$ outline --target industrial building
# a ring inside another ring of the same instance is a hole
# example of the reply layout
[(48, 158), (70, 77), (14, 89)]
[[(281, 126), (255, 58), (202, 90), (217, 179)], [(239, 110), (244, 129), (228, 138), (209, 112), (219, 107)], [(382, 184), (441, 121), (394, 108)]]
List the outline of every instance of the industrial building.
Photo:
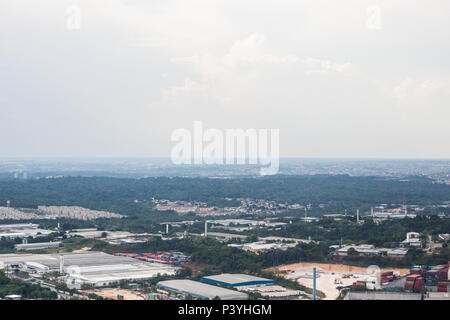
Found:
[(37, 227), (40, 227), (36, 224), (28, 223), (23, 224), (6, 224), (0, 225), (0, 238), (4, 237), (7, 238), (24, 238), (31, 237), (36, 238), (40, 236), (46, 236), (56, 231), (41, 229)]
[(219, 226), (220, 228), (232, 231), (244, 231), (253, 229), (257, 227), (272, 228), (281, 227), (288, 224), (284, 222), (271, 222), (268, 220), (258, 220), (236, 219), (223, 219), (221, 220), (210, 220), (209, 223), (215, 227)]
[(396, 292), (374, 291), (364, 291), (362, 292), (348, 292), (344, 299), (345, 300), (422, 300), (422, 295), (419, 293)]
[(268, 279), (246, 274), (235, 274), (223, 273), (223, 274), (208, 276), (202, 278), (201, 280), (212, 283), (224, 285), (241, 289), (245, 287), (251, 286), (266, 285), (274, 284), (274, 280)]
[(388, 248), (377, 248), (373, 245), (363, 244), (365, 245), (350, 245), (339, 248), (336, 251), (337, 254), (345, 257), (350, 249), (354, 249), (357, 253), (361, 255), (372, 256), (379, 256), (385, 254), (392, 257), (404, 257), (407, 253), (409, 249), (398, 248), (394, 249)]
[(4, 254), (0, 255), (0, 269), (9, 268), (18, 268), (28, 272), (41, 274), (51, 272), (58, 272), (63, 273), (68, 286), (74, 288), (79, 288), (84, 284), (88, 284), (96, 287), (109, 285), (124, 280), (138, 280), (151, 278), (159, 274), (174, 275), (178, 268), (172, 266), (146, 262), (127, 257), (110, 255), (102, 252), (87, 251), (86, 252), (55, 254)]
[(229, 241), (227, 240), (239, 239), (243, 240), (247, 238), (247, 236), (243, 235), (226, 233), (214, 232), (208, 232), (206, 233), (207, 237), (209, 237), (214, 238), (218, 240)]
[(80, 289), (84, 283), (95, 287), (101, 287), (118, 284), (122, 280), (134, 281), (152, 278), (158, 275), (174, 275), (176, 271), (176, 268), (170, 266), (151, 263), (137, 262), (135, 260), (131, 263), (121, 263), (104, 265), (82, 266), (72, 266), (65, 269), (68, 275), (66, 282), (69, 287)]
[(57, 248), (63, 245), (60, 241), (56, 241), (54, 242), (49, 242), (31, 243), (16, 244), (14, 249), (21, 251), (35, 250), (51, 248)]
[(244, 293), (211, 285), (196, 281), (188, 280), (168, 280), (164, 281), (158, 282), (157, 286), (162, 289), (168, 290), (185, 295), (189, 295), (202, 300), (211, 300), (219, 298), (221, 300), (248, 300), (248, 295)]

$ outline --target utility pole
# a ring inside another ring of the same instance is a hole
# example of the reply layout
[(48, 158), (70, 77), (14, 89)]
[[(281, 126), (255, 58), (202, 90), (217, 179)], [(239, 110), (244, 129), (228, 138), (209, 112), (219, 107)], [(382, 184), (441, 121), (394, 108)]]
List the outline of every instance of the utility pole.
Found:
[(314, 266), (313, 271), (313, 300), (316, 300), (316, 269)]

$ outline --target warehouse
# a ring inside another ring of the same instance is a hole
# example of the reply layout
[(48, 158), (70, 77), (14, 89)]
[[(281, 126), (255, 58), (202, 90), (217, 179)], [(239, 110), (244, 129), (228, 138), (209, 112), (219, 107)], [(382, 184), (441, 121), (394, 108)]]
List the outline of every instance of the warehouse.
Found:
[(268, 279), (263, 278), (245, 274), (232, 274), (224, 273), (222, 274), (203, 277), (201, 280), (212, 283), (226, 285), (226, 286), (235, 287), (241, 289), (245, 287), (252, 286), (258, 286), (263, 285), (274, 284), (274, 280)]
[(422, 300), (422, 295), (419, 293), (395, 292), (371, 291), (367, 291), (365, 292), (348, 292), (344, 299), (345, 300)]
[(244, 240), (248, 237), (244, 235), (226, 233), (214, 232), (208, 232), (207, 235), (209, 237), (214, 238), (218, 240), (229, 241), (227, 240), (239, 239)]
[(74, 265), (78, 266), (93, 265), (102, 265), (124, 263), (129, 263), (136, 260), (124, 257), (118, 257), (101, 252), (88, 251), (86, 252), (54, 254), (0, 254), (0, 265), (16, 264), (24, 264), (27, 262), (35, 262), (45, 266), (52, 271), (59, 271), (60, 267), (60, 257), (64, 256), (64, 267), (68, 267)]
[(24, 251), (31, 250), (37, 250), (51, 248), (57, 248), (63, 245), (62, 244), (60, 241), (56, 241), (54, 242), (49, 242), (31, 243), (17, 244), (15, 245), (15, 249), (20, 251), (21, 250), (26, 250)]
[(157, 286), (164, 289), (181, 293), (185, 295), (189, 295), (203, 300), (212, 300), (218, 298), (221, 300), (248, 300), (248, 295), (244, 293), (211, 285), (195, 281), (189, 280), (168, 280), (164, 281), (158, 282)]

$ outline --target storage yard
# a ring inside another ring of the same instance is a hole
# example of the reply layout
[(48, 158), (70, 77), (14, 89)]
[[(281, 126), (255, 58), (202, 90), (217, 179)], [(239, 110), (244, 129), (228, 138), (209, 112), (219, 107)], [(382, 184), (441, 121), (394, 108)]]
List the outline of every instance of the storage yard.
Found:
[(85, 291), (86, 294), (95, 294), (95, 295), (103, 297), (104, 299), (123, 300), (145, 300), (144, 296), (141, 293), (130, 290), (124, 289), (111, 288), (109, 289), (103, 289), (91, 291)]
[(68, 286), (79, 289), (85, 284), (86, 284), (96, 287), (100, 287), (118, 284), (123, 280), (127, 280), (132, 281), (148, 279), (152, 278), (158, 275), (175, 275), (176, 269), (172, 267), (155, 264), (151, 264), (133, 261), (132, 263), (121, 263), (104, 265), (84, 266), (73, 266), (66, 269), (68, 276), (66, 280)]
[(246, 274), (236, 274), (224, 273), (217, 275), (205, 276), (200, 280), (214, 284), (223, 285), (235, 288), (240, 291), (244, 291), (250, 293), (256, 293), (265, 298), (281, 298), (305, 296), (309, 294), (299, 290), (291, 290), (275, 284), (275, 280), (268, 279)]
[(38, 206), (37, 210), (33, 209), (22, 208), (0, 207), (0, 220), (18, 220), (41, 219), (48, 219), (67, 218), (83, 220), (92, 220), (100, 218), (123, 218), (124, 216), (116, 213), (94, 210), (76, 206)]
[(54, 241), (56, 242), (47, 242), (31, 243), (17, 244), (15, 245), (15, 249), (19, 251), (23, 251), (38, 250), (50, 248), (57, 248), (61, 246), (62, 246), (62, 242), (58, 241)]
[[(339, 287), (343, 287), (350, 286), (357, 281), (363, 281), (372, 280), (374, 274), (368, 268), (364, 268), (345, 265), (333, 264), (311, 263), (298, 263), (296, 264), (287, 265), (275, 268), (271, 268), (272, 271), (277, 271), (286, 272), (285, 277), (292, 280), (297, 280), (297, 282), (309, 288), (313, 288), (313, 267), (316, 267), (317, 271), (317, 277), (316, 282), (317, 290), (322, 291), (325, 295), (325, 300), (334, 300), (339, 297), (340, 292)], [(406, 275), (409, 271), (409, 269), (389, 269), (400, 275)], [(381, 271), (386, 271), (388, 270), (381, 269)]]
[(188, 280), (168, 280), (158, 282), (157, 286), (162, 289), (172, 291), (184, 295), (189, 295), (202, 300), (212, 300), (217, 297), (223, 300), (248, 300), (248, 295), (241, 292), (223, 288), (216, 286), (196, 281)]
[(262, 286), (250, 287), (246, 288), (246, 291), (260, 294), (262, 297), (267, 298), (280, 298), (297, 297), (301, 295), (309, 295), (304, 292), (299, 290), (293, 290), (287, 289), (278, 285), (268, 285), (266, 286)]
[(367, 291), (363, 292), (349, 292), (343, 300), (422, 300), (422, 295), (417, 293), (395, 292), (374, 292)]
[(450, 261), (448, 264), (435, 266), (415, 266), (410, 270), (410, 274), (406, 278), (404, 286), (404, 291), (421, 291), (425, 286), (428, 292), (449, 292), (450, 290), (449, 276), (450, 270), (449, 272)]

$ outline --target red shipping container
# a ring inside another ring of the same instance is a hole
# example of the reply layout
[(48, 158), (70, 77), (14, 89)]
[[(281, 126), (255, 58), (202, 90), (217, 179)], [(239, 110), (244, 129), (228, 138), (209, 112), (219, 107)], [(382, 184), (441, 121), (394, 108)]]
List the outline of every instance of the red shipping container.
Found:
[(412, 275), (410, 275), (406, 277), (406, 281), (415, 281), (417, 278), (422, 277), (420, 275), (416, 274)]
[(404, 289), (407, 290), (412, 290), (414, 288), (414, 284), (410, 282), (406, 282), (404, 286)]

